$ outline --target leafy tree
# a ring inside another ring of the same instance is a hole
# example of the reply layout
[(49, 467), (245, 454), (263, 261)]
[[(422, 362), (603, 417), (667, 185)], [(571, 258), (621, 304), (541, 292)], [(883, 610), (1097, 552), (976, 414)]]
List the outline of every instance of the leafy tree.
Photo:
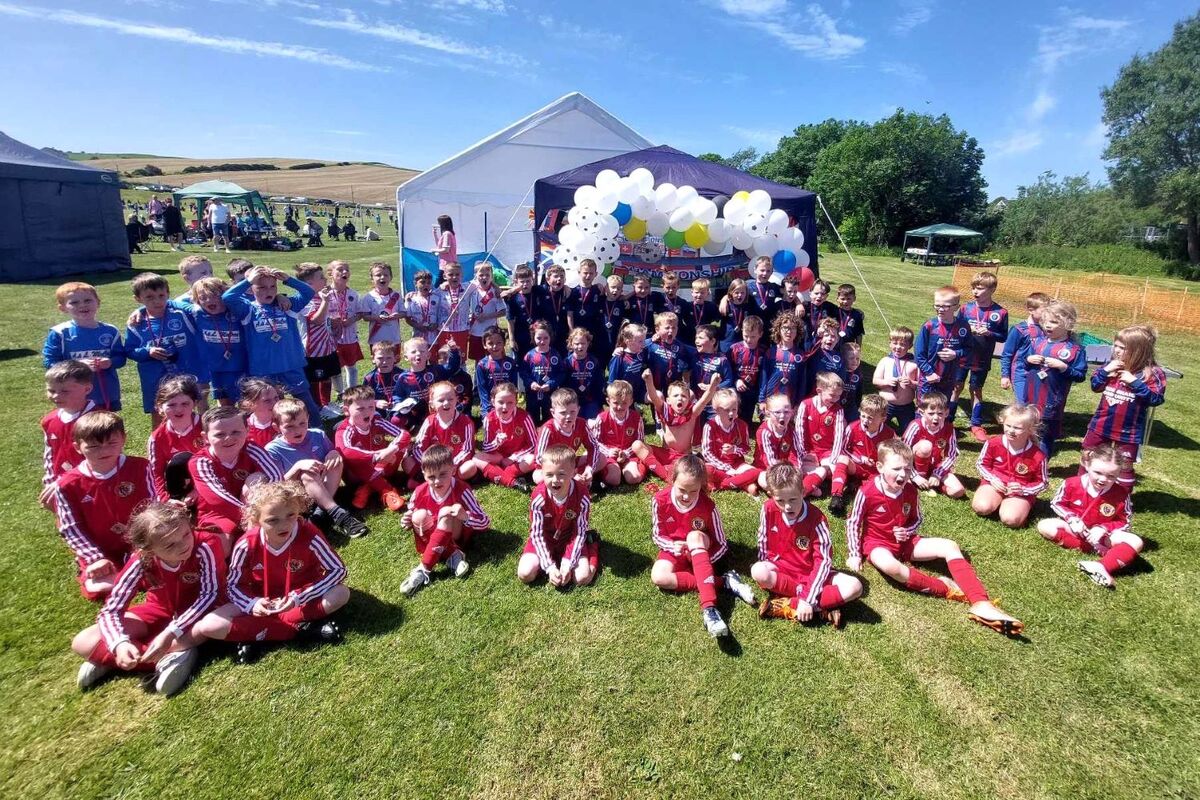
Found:
[(1115, 188), (1144, 206), (1156, 201), (1165, 211), (1182, 216), (1186, 229), (1188, 259), (1194, 264), (1200, 263), (1200, 14), (1177, 24), (1170, 42), (1147, 56), (1138, 55), (1122, 67), (1114, 84), (1101, 90), (1104, 107), (1103, 121), (1109, 128), (1109, 145), (1103, 155), (1116, 163), (1108, 171)]
[(698, 159), (720, 164), (743, 171), (749, 171), (759, 161), (760, 155), (754, 147), (746, 147), (735, 152), (726, 158), (715, 153), (705, 153), (698, 156)]
[(828, 119), (820, 123), (798, 126), (791, 135), (782, 138), (776, 150), (764, 156), (752, 170), (758, 176), (781, 183), (803, 188), (807, 188), (818, 158), (822, 151), (840, 141), (848, 131), (866, 128), (863, 122)]
[(996, 231), (996, 241), (1005, 246), (1044, 244), (1072, 246), (1120, 243), (1130, 227), (1143, 227), (1159, 220), (1159, 210), (1152, 207), (1138, 209), (1132, 201), (1119, 195), (1107, 186), (1091, 183), (1086, 175), (1065, 177), (1058, 181), (1053, 172), (1044, 172), (1034, 185), (1019, 187), (1017, 197), (1010, 201)]

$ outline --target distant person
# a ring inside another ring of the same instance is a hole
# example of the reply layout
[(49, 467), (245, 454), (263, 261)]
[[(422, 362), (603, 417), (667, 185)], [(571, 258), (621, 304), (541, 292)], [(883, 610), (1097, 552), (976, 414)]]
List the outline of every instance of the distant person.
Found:
[(341, 234), (342, 229), (338, 224), (336, 217), (330, 220), (328, 227), (328, 235), (334, 240), (338, 239)]
[(164, 208), (163, 204), (156, 195), (153, 195), (148, 205), (148, 211), (150, 219), (158, 221), (163, 213)]
[(212, 198), (211, 204), (205, 212), (212, 229), (213, 252), (216, 252), (219, 246), (223, 246), (226, 253), (230, 253), (230, 235), (229, 231), (230, 209), (218, 198)]
[(165, 201), (162, 212), (163, 233), (164, 241), (171, 245), (173, 251), (183, 251), (183, 219), (180, 209), (173, 204), (173, 198), (168, 196)]
[(135, 253), (140, 254), (144, 252), (139, 245), (146, 240), (146, 230), (149, 226), (143, 225), (139, 219), (136, 213), (129, 215), (127, 223), (125, 227), (130, 255)]
[(365, 241), (379, 241), (380, 239), (379, 233), (369, 227), (368, 227), (364, 236)]
[(356, 228), (352, 220), (348, 220), (342, 229), (342, 234), (345, 241), (354, 241), (356, 234)]
[(437, 223), (434, 227), (435, 245), (433, 251), (439, 258), (439, 270), (450, 264), (458, 263), (458, 256), (456, 236), (454, 232), (452, 220), (448, 215), (442, 215), (437, 218)]

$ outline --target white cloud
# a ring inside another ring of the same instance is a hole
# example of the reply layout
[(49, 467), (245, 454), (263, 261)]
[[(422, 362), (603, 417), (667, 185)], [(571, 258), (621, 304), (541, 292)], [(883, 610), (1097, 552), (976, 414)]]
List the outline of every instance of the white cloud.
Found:
[(348, 9), (341, 9), (341, 19), (330, 19), (297, 17), (296, 21), (316, 27), (357, 33), (463, 58), (470, 58), (506, 66), (519, 67), (526, 65), (526, 60), (518, 55), (453, 39), (402, 25), (380, 21), (369, 22)]
[(778, 146), (779, 140), (785, 135), (782, 131), (767, 129), (758, 129), (729, 125), (725, 125), (724, 128), (735, 135), (746, 143), (766, 148), (773, 149)]
[(885, 62), (880, 65), (880, 70), (886, 74), (894, 75), (904, 81), (911, 83), (921, 83), (926, 81), (926, 76), (921, 70), (909, 64), (898, 62)]
[(256, 41), (239, 38), (208, 35), (186, 28), (108, 18), (79, 12), (23, 6), (16, 6), (0, 3), (0, 14), (110, 31), (119, 34), (203, 47), (238, 54), (288, 58), (325, 66), (364, 71), (388, 71), (384, 68), (343, 57), (320, 48), (266, 41)]
[(992, 155), (1001, 158), (1025, 153), (1040, 147), (1043, 141), (1043, 136), (1041, 132), (1036, 130), (1018, 132), (1004, 139), (997, 141), (992, 147)]
[(792, 50), (817, 58), (835, 59), (853, 55), (867, 44), (864, 38), (839, 31), (836, 21), (826, 13), (820, 5), (813, 3), (806, 6), (803, 13), (793, 8), (787, 0), (716, 0), (718, 7), (739, 23), (765, 34)]
[(892, 27), (893, 32), (901, 35), (906, 34), (914, 28), (926, 23), (932, 18), (933, 0), (900, 0), (901, 13), (894, 21)]
[(1108, 141), (1108, 127), (1102, 122), (1098, 122), (1084, 135), (1081, 142), (1082, 146), (1092, 152), (1099, 154), (1107, 147)]
[(596, 29), (588, 29), (570, 21), (547, 15), (538, 15), (537, 19), (540, 26), (559, 40), (568, 44), (572, 49), (601, 58), (612, 58), (613, 54), (609, 51), (627, 47), (628, 43), (625, 37), (618, 33)]
[(1058, 100), (1044, 87), (1039, 90), (1037, 95), (1028, 108), (1026, 113), (1028, 118), (1032, 121), (1037, 121), (1041, 119), (1050, 111), (1057, 106)]
[(1078, 55), (1091, 52), (1103, 52), (1124, 39), (1131, 24), (1130, 20), (1096, 18), (1087, 16), (1069, 8), (1060, 8), (1058, 12), (1059, 20), (1055, 25), (1039, 26), (1037, 51), (1034, 62), (1040, 72), (1045, 75), (1051, 75), (1064, 63)]

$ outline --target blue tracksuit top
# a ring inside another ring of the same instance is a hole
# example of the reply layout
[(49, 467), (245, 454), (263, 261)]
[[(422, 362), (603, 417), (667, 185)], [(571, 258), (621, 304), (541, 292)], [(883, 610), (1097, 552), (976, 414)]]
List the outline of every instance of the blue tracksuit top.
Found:
[(249, 373), (258, 376), (273, 376), (295, 371), (302, 371), (306, 363), (304, 347), (299, 325), (302, 310), (316, 294), (312, 288), (296, 277), (289, 277), (283, 282), (297, 294), (290, 296), (291, 310), (284, 312), (274, 302), (264, 307), (248, 295), (249, 281), (242, 280), (224, 292), (222, 299), (242, 322), (247, 348)]

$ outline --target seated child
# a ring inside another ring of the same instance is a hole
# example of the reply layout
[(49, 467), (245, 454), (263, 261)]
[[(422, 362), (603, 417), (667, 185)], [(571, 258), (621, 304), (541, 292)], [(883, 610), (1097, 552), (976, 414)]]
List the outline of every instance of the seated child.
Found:
[(275, 421), (280, 434), (266, 446), (266, 452), (276, 460), (284, 480), (297, 482), (317, 505), (311, 517), (320, 525), (332, 525), (351, 539), (368, 534), (367, 526), (338, 504), (334, 496), (341, 482), (344, 465), (343, 458), (321, 428), (310, 428), (308, 412), (303, 404), (293, 399), (284, 399), (275, 406)]
[(164, 380), (159, 386), (155, 404), (163, 421), (151, 434), (147, 448), (156, 497), (164, 502), (170, 499), (182, 500), (194, 494), (187, 466), (192, 456), (205, 448), (206, 440), (202, 429), (200, 416), (195, 410), (200, 401), (200, 388), (195, 377), (190, 375), (178, 375)]
[[(668, 486), (657, 492), (651, 501), (652, 541), (659, 549), (651, 574), (653, 584), (664, 591), (699, 593), (702, 620), (709, 635), (715, 638), (729, 636), (729, 629), (716, 605), (715, 565), (725, 554), (728, 548), (719, 512), (707, 492), (707, 473), (701, 458), (688, 454), (673, 461)], [(727, 590), (750, 605), (754, 604), (753, 590), (734, 570), (723, 574), (723, 583)]]
[(805, 475), (805, 485), (810, 488), (813, 496), (821, 496), (820, 486), (828, 478), (833, 477), (839, 458), (843, 454), (845, 439), (845, 423), (840, 401), (843, 385), (842, 377), (830, 372), (821, 372), (815, 378), (815, 394), (802, 402), (796, 418), (797, 439), (802, 450), (801, 468)]
[(591, 500), (586, 485), (574, 479), (576, 454), (567, 446), (555, 445), (546, 449), (541, 457), (538, 470), (543, 480), (533, 492), (530, 507), (530, 535), (518, 564), (517, 573), (521, 582), (530, 583), (544, 572), (550, 584), (557, 588), (568, 588), (573, 580), (579, 587), (592, 583), (596, 573), (598, 561), (598, 542), (589, 530)]
[(913, 450), (913, 483), (933, 496), (940, 488), (948, 497), (957, 498), (965, 496), (965, 489), (953, 471), (958, 455), (955, 429), (947, 422), (948, 406), (946, 396), (935, 390), (921, 395), (918, 404), (918, 416), (903, 433), (903, 440)]
[(1085, 474), (1066, 478), (1050, 505), (1057, 517), (1039, 521), (1037, 528), (1042, 537), (1066, 549), (1074, 549), (1086, 554), (1096, 553), (1100, 560), (1085, 560), (1078, 562), (1079, 569), (1100, 587), (1115, 588), (1113, 574), (1133, 563), (1144, 546), (1143, 540), (1132, 532), (1132, 487), (1118, 482), (1121, 471), (1127, 468), (1123, 454), (1112, 443), (1106, 442), (1084, 452), (1082, 459)]
[(339, 424), (335, 432), (335, 445), (343, 460), (343, 475), (348, 486), (355, 487), (352, 504), (357, 509), (366, 508), (373, 494), (377, 494), (390, 511), (399, 511), (406, 502), (390, 480), (400, 471), (403, 477), (402, 465), (413, 439), (404, 429), (396, 426), (376, 413), (374, 393), (370, 386), (360, 385), (346, 390), (342, 395), (346, 419)]
[(138, 506), (154, 498), (153, 482), (148, 462), (143, 458), (123, 454), (126, 437), (123, 419), (113, 412), (97, 410), (79, 417), (72, 432), (74, 446), (82, 458), (81, 463), (58, 479), (51, 498), (57, 517), (59, 531), (76, 558), (79, 572), (78, 579), (82, 595), (90, 601), (98, 601), (107, 596), (130, 552), (126, 535), (130, 518)]
[[(211, 534), (193, 529), (187, 509), (174, 504), (150, 503), (130, 519), (125, 536), (136, 554), (126, 562), (94, 625), (75, 635), (71, 649), (85, 659), (76, 678), (80, 689), (89, 689), (114, 669), (154, 673), (153, 690), (169, 697), (184, 687), (199, 657), (196, 647), (204, 638), (194, 627), (225, 593), (225, 560), (222, 546)], [(142, 591), (146, 592), (142, 603), (133, 604), (134, 598)]]
[(734, 343), (728, 348), (727, 353), (736, 380), (734, 386), (739, 395), (739, 418), (752, 425), (755, 410), (758, 406), (761, 368), (766, 350), (760, 343), (763, 330), (762, 320), (753, 314), (743, 320), (740, 341)]
[(245, 494), (258, 482), (279, 480), (282, 476), (275, 462), (260, 446), (248, 442), (245, 419), (240, 411), (231, 406), (217, 406), (206, 411), (200, 422), (208, 445), (189, 460), (188, 468), (197, 496), (197, 528), (214, 531), (225, 552), (229, 552), (237, 536), (241, 535)]
[(633, 448), (635, 443), (645, 439), (644, 419), (632, 406), (633, 389), (628, 381), (618, 379), (610, 381), (605, 390), (607, 409), (588, 422), (602, 457), (600, 465), (600, 475), (605, 485), (614, 487), (626, 483), (634, 485), (641, 483), (646, 474), (645, 468), (635, 455)]
[(422, 559), (400, 586), (400, 591), (410, 598), (430, 582), (432, 569), (444, 560), (455, 577), (464, 577), (470, 568), (462, 549), (476, 533), (490, 528), (491, 520), (480, 506), (474, 493), (466, 483), (453, 476), (456, 470), (451, 449), (436, 443), (424, 453), (420, 468), (425, 481), (413, 493), (410, 506), (401, 519), (401, 527), (413, 530), (415, 548)]
[(48, 369), (57, 363), (68, 360), (81, 361), (93, 371), (93, 378), (89, 398), (96, 407), (114, 411), (121, 411), (120, 384), (116, 370), (125, 365), (127, 358), (118, 329), (111, 325), (99, 322), (96, 317), (100, 304), (97, 290), (90, 284), (79, 282), (68, 282), (57, 288), (55, 296), (59, 311), (70, 316), (70, 321), (57, 324), (50, 329), (43, 347), (43, 367)]
[(535, 463), (536, 430), (527, 412), (517, 406), (517, 389), (515, 384), (507, 381), (495, 385), (492, 390), (491, 409), (483, 419), (483, 449), (474, 455), (484, 477), (489, 481), (528, 492), (533, 488), (525, 476), (534, 470)]
[(519, 378), (518, 360), (505, 352), (507, 333), (502, 329), (493, 325), (481, 335), (481, 346), (485, 355), (477, 361), (475, 368), (475, 388), (479, 395), (481, 416), (486, 417), (492, 410), (492, 397), (495, 387), (505, 383), (517, 385)]
[[(371, 388), (375, 396), (375, 403), (378, 413), (387, 417), (391, 417), (392, 398), (395, 392), (395, 384), (401, 373), (396, 368), (395, 343), (380, 341), (371, 346), (373, 368), (364, 375), (363, 384)], [(393, 424), (399, 424), (400, 420), (393, 420)], [(341, 400), (344, 406), (344, 393)]]
[(665, 399), (656, 388), (653, 377), (648, 369), (643, 374), (648, 396), (657, 418), (663, 445), (648, 444), (643, 440), (634, 443), (632, 447), (634, 453), (649, 470), (666, 482), (672, 480), (674, 475), (673, 464), (679, 459), (690, 454), (697, 421), (717, 390), (718, 380), (714, 375), (701, 397), (693, 401), (689, 387), (682, 381), (673, 382), (668, 388)]
[(1047, 461), (1038, 444), (1039, 413), (1034, 407), (1022, 405), (1009, 405), (998, 416), (1004, 434), (990, 437), (983, 446), (977, 462), (981, 482), (972, 499), (972, 509), (981, 516), (988, 516), (998, 511), (1001, 522), (1011, 528), (1023, 527), (1038, 496), (1048, 485)]
[(269, 379), (258, 377), (245, 377), (239, 383), (239, 391), (240, 399), (237, 406), (244, 414), (247, 427), (247, 438), (249, 442), (263, 448), (278, 435), (274, 423), (274, 407), (283, 397), (283, 387)]
[(759, 586), (771, 594), (760, 606), (760, 618), (780, 618), (807, 623), (816, 617), (828, 621), (838, 629), (843, 625), (840, 607), (862, 595), (863, 585), (859, 579), (833, 569), (831, 537), (826, 518), (818, 508), (806, 501), (802, 473), (792, 464), (778, 463), (768, 469), (766, 481), (769, 497), (761, 512), (758, 533), (758, 560), (751, 568), (751, 576)]
[[(579, 403), (574, 391), (570, 389), (556, 389), (551, 398), (551, 418), (539, 429), (535, 453), (539, 463), (545, 451), (551, 446), (563, 445), (578, 454), (576, 476), (586, 485), (591, 483), (601, 462), (600, 450), (592, 431), (587, 424), (579, 421)], [(533, 479), (535, 483), (542, 483), (542, 477), (539, 469), (535, 469)]]
[(643, 375), (646, 369), (645, 348), (647, 329), (642, 325), (627, 323), (622, 326), (617, 337), (617, 348), (609, 364), (607, 378), (610, 384), (618, 380), (624, 380), (630, 384), (632, 391), (632, 400), (636, 411), (637, 405), (646, 403), (646, 388)]
[(246, 530), (233, 548), (228, 571), (228, 602), (208, 614), (196, 626), (195, 631), (206, 638), (237, 642), (234, 661), (245, 665), (258, 658), (263, 642), (290, 641), (302, 633), (331, 643), (341, 640), (341, 632), (335, 621), (327, 619), (350, 600), (350, 589), (345, 585), (346, 567), (319, 530), (302, 516), (312, 500), (297, 481), (257, 484), (248, 495), (244, 523)]
[(432, 385), (429, 390), (429, 401), (432, 414), (426, 418), (413, 442), (412, 463), (405, 463), (405, 470), (412, 474), (414, 465), (420, 465), (425, 450), (436, 444), (440, 444), (451, 449), (453, 462), (458, 478), (468, 482), (480, 469), (474, 457), (475, 449), (475, 425), (473, 419), (457, 410), (457, 395), (454, 385), (447, 381), (441, 381)]
[[(848, 550), (847, 567), (854, 572), (860, 572), (863, 554), (877, 570), (911, 590), (969, 604), (969, 619), (1006, 635), (1019, 635), (1024, 629), (1023, 623), (1007, 614), (991, 602), (983, 585), (955, 542), (944, 538), (924, 538), (917, 533), (922, 523), (918, 489), (910, 480), (913, 470), (913, 457), (910, 447), (900, 440), (892, 439), (880, 443), (878, 449), (877, 476), (861, 485), (846, 525)], [(924, 573), (910, 565), (914, 562), (944, 560), (952, 578), (936, 577)]]
[(916, 411), (914, 400), (916, 389), (920, 379), (920, 372), (910, 352), (913, 341), (913, 331), (903, 326), (891, 329), (889, 337), (889, 353), (880, 360), (873, 375), (873, 384), (887, 403), (886, 418), (890, 424), (895, 419), (895, 430), (903, 434), (915, 417)]
[(572, 389), (580, 400), (581, 412), (585, 420), (594, 420), (600, 411), (605, 381), (604, 363), (590, 353), (592, 338), (591, 332), (581, 328), (575, 328), (568, 334), (568, 352), (563, 364), (560, 386)]
[(39, 503), (48, 509), (55, 481), (80, 464), (83, 459), (74, 446), (73, 431), (75, 424), (82, 415), (96, 408), (96, 404), (89, 397), (93, 384), (93, 372), (84, 362), (71, 359), (55, 363), (47, 370), (45, 380), (47, 396), (56, 409), (44, 416), (41, 422), (44, 438), (42, 491), (39, 496)]
[(747, 424), (737, 417), (738, 405), (737, 393), (731, 388), (722, 388), (715, 392), (712, 399), (713, 415), (704, 425), (701, 439), (700, 452), (708, 470), (708, 485), (714, 489), (743, 490), (753, 496), (758, 494), (758, 482), (761, 471), (745, 461), (750, 454), (750, 438)]
[(786, 395), (777, 394), (767, 400), (761, 413), (763, 420), (757, 429), (754, 465), (760, 470), (759, 487), (766, 489), (766, 473), (768, 468), (778, 463), (784, 463), (799, 467), (803, 458), (803, 450), (797, 438), (793, 420), (794, 411)]
[(845, 489), (850, 479), (857, 479), (860, 483), (871, 478), (876, 474), (875, 465), (878, 460), (877, 448), (880, 442), (895, 438), (895, 433), (885, 424), (886, 414), (886, 403), (880, 395), (867, 395), (859, 404), (860, 418), (848, 426), (843, 451), (838, 458), (831, 485), (830, 513), (843, 517), (846, 508)]

